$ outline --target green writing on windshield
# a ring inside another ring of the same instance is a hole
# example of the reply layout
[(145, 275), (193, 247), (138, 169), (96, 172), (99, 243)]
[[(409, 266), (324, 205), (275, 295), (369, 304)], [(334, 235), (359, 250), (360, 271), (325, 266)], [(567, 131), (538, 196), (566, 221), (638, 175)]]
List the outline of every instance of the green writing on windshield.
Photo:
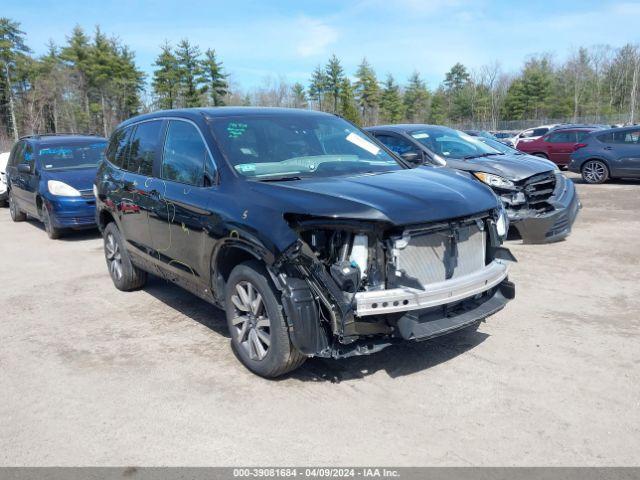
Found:
[(246, 123), (232, 122), (227, 125), (227, 130), (229, 138), (238, 138), (243, 135), (249, 125), (245, 124)]

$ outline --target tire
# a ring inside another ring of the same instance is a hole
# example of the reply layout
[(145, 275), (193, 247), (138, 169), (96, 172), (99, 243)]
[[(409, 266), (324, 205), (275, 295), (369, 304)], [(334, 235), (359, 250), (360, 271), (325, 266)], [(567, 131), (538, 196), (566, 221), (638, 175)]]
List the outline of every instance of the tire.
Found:
[(605, 182), (609, 179), (609, 170), (606, 164), (599, 160), (588, 160), (582, 165), (581, 170), (581, 174), (584, 181), (589, 184), (601, 184)]
[(147, 272), (133, 265), (129, 254), (126, 249), (125, 242), (115, 223), (112, 222), (107, 225), (103, 231), (103, 235), (105, 256), (110, 276), (116, 288), (122, 291), (131, 291), (139, 289), (145, 285), (147, 278)]
[(26, 214), (20, 210), (11, 190), (9, 193), (9, 203), (10, 213), (11, 217), (14, 222), (22, 222), (26, 220)]
[(542, 153), (534, 153), (533, 156), (534, 156), (546, 159), (548, 160), (548, 156), (546, 154)]
[(244, 366), (257, 375), (267, 378), (274, 378), (292, 371), (302, 365), (306, 359), (291, 343), (278, 292), (270, 280), (264, 267), (256, 260), (237, 265), (232, 271), (226, 284), (225, 305), (227, 323), (231, 337), (232, 348)]
[(51, 216), (49, 210), (46, 205), (43, 205), (41, 209), (41, 217), (44, 224), (45, 230), (47, 234), (50, 239), (59, 239), (62, 235), (62, 230), (53, 226)]

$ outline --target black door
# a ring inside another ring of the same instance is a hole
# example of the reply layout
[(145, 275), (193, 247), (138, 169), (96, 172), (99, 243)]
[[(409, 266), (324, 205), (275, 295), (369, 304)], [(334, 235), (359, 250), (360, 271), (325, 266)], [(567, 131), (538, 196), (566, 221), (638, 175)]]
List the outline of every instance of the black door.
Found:
[(120, 180), (121, 190), (121, 196), (118, 208), (120, 216), (121, 225), (126, 239), (129, 243), (139, 254), (149, 254), (152, 249), (151, 238), (149, 228), (149, 209), (153, 207), (152, 190), (154, 160), (159, 153), (161, 144), (160, 139), (163, 121), (155, 120), (137, 124), (128, 142), (126, 157), (123, 162), (123, 174)]
[(171, 277), (179, 277), (187, 282), (208, 284), (209, 262), (208, 256), (212, 249), (212, 240), (208, 233), (208, 227), (215, 223), (217, 217), (211, 213), (209, 207), (213, 199), (217, 194), (215, 167), (205, 142), (197, 127), (190, 122), (181, 120), (170, 120), (167, 126), (159, 175), (160, 178), (152, 182), (155, 201), (154, 208), (150, 209), (149, 224), (154, 251)]

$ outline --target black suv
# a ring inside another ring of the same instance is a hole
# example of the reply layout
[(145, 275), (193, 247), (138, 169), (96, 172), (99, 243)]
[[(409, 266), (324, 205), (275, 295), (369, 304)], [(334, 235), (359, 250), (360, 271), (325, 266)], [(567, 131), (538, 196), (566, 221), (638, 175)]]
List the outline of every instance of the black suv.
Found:
[(309, 356), (338, 358), (374, 352), (399, 341), (427, 339), (477, 323), (499, 310), (514, 296), (514, 288), (507, 278), (507, 261), (514, 258), (500, 245), (509, 225), (500, 203), (489, 188), (448, 169), (413, 169), (368, 135), (336, 115), (289, 109), (218, 108), (164, 111), (132, 118), (119, 126), (113, 134), (96, 178), (97, 221), (103, 233), (106, 261), (115, 286), (123, 291), (143, 287), (148, 271), (176, 283), (225, 310), (233, 347), (244, 364), (259, 376), (274, 377), (296, 368)]

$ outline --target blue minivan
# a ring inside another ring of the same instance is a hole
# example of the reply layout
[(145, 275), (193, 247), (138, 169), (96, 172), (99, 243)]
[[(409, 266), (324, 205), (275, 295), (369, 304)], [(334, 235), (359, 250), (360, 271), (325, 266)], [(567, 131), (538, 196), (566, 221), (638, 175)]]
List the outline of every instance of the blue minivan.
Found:
[(45, 134), (23, 137), (15, 144), (11, 152), (7, 167), (7, 184), (9, 192), (9, 204), (11, 217), (14, 222), (24, 221), (28, 215), (41, 220), (49, 237), (53, 239), (61, 237), (65, 229), (95, 228), (95, 199), (93, 193), (93, 185), (98, 165), (103, 159), (107, 142), (105, 138), (91, 135), (65, 134)]

